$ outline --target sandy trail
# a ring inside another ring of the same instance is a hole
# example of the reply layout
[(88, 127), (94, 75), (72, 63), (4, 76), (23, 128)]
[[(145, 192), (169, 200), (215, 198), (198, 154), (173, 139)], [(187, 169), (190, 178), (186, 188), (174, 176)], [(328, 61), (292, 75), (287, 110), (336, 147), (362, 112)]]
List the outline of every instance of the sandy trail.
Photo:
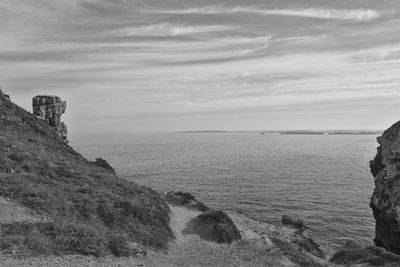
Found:
[(239, 218), (233, 217), (234, 220), (245, 239), (237, 243), (230, 244), (219, 244), (203, 240), (198, 235), (188, 234), (183, 234), (182, 232), (190, 220), (198, 216), (201, 212), (190, 210), (184, 207), (176, 206), (170, 206), (171, 210), (171, 227), (177, 239), (170, 243), (168, 254), (162, 254), (151, 255), (145, 263), (146, 266), (233, 266), (250, 266), (295, 266), (292, 262), (285, 257), (274, 251), (272, 243), (270, 240), (247, 228), (245, 220), (240, 222)]
[(187, 223), (192, 219), (196, 217), (201, 214), (201, 212), (190, 210), (184, 207), (178, 206), (170, 206), (171, 212), (171, 217), (170, 226), (176, 238), (175, 242), (180, 243), (184, 243), (186, 240), (185, 236), (182, 232), (186, 227)]

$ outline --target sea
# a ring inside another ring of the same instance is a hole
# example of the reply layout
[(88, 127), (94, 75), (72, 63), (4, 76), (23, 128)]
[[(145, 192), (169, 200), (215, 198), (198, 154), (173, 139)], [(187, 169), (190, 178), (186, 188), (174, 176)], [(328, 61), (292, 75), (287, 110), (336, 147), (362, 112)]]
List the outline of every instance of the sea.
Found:
[(372, 245), (374, 234), (374, 220), (369, 204), (370, 197), (373, 191), (373, 179), (369, 169), (369, 163), (376, 153), (376, 135), (283, 135), (275, 133), (258, 134), (252, 133), (136, 133), (134, 134), (115, 134), (71, 136), (70, 143), (76, 150), (89, 159), (104, 158), (114, 167), (119, 176), (135, 183), (153, 188), (161, 192), (176, 191), (190, 192), (199, 200), (216, 209), (238, 212), (258, 221), (279, 224), (284, 214), (300, 217), (309, 228), (306, 233), (325, 248), (336, 249), (343, 245), (346, 240), (352, 240), (364, 245)]

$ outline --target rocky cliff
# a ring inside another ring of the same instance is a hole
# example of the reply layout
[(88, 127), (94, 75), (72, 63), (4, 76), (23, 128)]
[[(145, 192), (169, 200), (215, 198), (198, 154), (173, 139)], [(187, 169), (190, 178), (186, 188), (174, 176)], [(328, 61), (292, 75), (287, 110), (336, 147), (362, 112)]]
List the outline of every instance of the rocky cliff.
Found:
[(374, 240), (376, 245), (383, 247), (392, 252), (400, 254), (400, 122), (398, 122), (386, 130), (377, 140), (380, 145), (377, 150), (376, 158), (370, 162), (371, 172), (373, 174), (375, 187), (371, 200), (370, 205), (373, 211), (373, 215), (376, 221), (375, 236)]
[(67, 127), (65, 123), (61, 121), (61, 116), (65, 113), (66, 109), (66, 101), (62, 101), (59, 97), (55, 96), (45, 95), (39, 95), (34, 97), (32, 101), (33, 113), (35, 115), (39, 118), (47, 122), (50, 127), (54, 129), (61, 138), (65, 140), (67, 139)]
[(11, 101), (10, 96), (2, 92), (2, 90), (0, 86), (0, 98), (7, 99), (5, 100)]

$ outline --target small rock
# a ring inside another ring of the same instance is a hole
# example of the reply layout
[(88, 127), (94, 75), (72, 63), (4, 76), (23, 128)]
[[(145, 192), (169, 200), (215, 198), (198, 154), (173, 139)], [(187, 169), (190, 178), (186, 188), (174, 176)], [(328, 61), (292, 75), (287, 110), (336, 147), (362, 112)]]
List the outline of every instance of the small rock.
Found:
[(322, 259), (325, 259), (325, 254), (317, 243), (311, 238), (307, 236), (300, 232), (296, 232), (298, 233), (295, 233), (295, 239), (291, 241), (293, 241), (296, 244), (302, 248), (306, 251), (313, 255)]
[(283, 215), (282, 218), (282, 224), (284, 225), (288, 225), (293, 227), (301, 231), (303, 231), (307, 229), (306, 225), (305, 224), (301, 219), (297, 218), (292, 218), (292, 217), (287, 215)]
[(111, 171), (112, 172), (115, 174), (115, 171), (113, 167), (105, 160), (101, 158), (95, 158), (97, 159), (94, 162), (90, 162), (93, 164), (97, 166), (99, 166)]

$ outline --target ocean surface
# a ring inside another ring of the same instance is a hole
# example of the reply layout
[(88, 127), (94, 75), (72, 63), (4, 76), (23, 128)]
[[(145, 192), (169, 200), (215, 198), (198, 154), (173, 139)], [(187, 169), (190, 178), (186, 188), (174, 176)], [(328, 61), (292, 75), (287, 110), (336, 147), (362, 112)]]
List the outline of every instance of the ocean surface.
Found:
[(375, 135), (302, 135), (215, 133), (159, 133), (155, 134), (124, 134), (93, 136), (72, 136), (69, 143), (88, 159), (101, 157), (107, 160), (122, 178), (163, 191), (180, 191), (191, 192), (200, 200), (213, 207), (242, 213), (256, 220), (279, 224), (282, 214), (294, 214), (303, 219), (308, 227), (307, 233), (323, 246), (335, 249), (344, 244), (345, 240), (351, 239), (364, 244), (371, 244), (374, 236), (374, 220), (368, 203), (373, 190), (373, 178), (369, 171), (369, 161), (375, 156), (377, 144)]

